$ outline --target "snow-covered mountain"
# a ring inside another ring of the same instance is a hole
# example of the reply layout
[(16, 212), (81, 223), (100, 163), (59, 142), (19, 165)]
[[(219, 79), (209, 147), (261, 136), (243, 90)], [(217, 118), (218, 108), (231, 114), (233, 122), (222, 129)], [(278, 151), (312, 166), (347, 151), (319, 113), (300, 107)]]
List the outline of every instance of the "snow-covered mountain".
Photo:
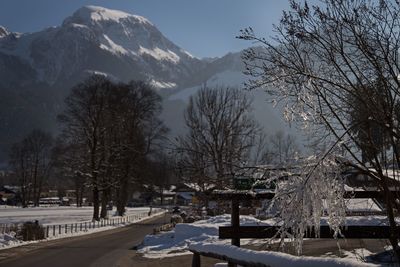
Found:
[[(17, 33), (8, 31), (5, 27), (0, 26), (0, 158), (7, 154), (6, 148), (33, 128), (41, 128), (56, 131), (55, 117), (62, 109), (63, 100), (71, 87), (89, 75), (95, 73), (102, 74), (119, 81), (144, 80), (151, 83), (164, 97), (164, 110), (163, 117), (174, 133), (182, 132), (183, 120), (182, 112), (189, 96), (196, 92), (203, 85), (221, 85), (240, 86), (246, 78), (242, 75), (243, 65), (239, 53), (230, 53), (221, 58), (201, 59), (195, 57), (166, 38), (150, 21), (143, 17), (101, 7), (93, 6), (86, 6), (79, 9), (63, 21), (62, 25), (45, 29), (35, 33)], [(276, 111), (271, 111), (271, 106), (264, 107), (265, 101), (260, 102), (261, 97), (256, 97), (256, 115), (267, 128), (284, 128), (283, 123)]]
[(79, 9), (71, 16), (65, 19), (61, 26), (48, 28), (40, 32), (23, 34), (11, 33), (4, 28), (0, 28), (0, 57), (9, 56), (15, 56), (24, 63), (28, 64), (33, 70), (35, 79), (51, 85), (62, 84), (66, 81), (81, 79), (85, 74), (96, 73), (102, 73), (123, 81), (138, 79), (150, 81), (156, 87), (175, 87), (189, 85), (192, 81), (192, 77), (200, 68), (204, 67), (204, 63), (170, 41), (149, 21), (143, 17), (101, 7), (93, 6), (86, 6)]

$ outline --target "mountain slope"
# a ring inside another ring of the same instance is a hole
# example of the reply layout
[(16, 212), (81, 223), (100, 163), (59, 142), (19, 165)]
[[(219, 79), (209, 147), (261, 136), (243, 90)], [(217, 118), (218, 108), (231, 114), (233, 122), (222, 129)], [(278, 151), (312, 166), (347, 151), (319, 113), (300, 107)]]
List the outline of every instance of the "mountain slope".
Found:
[[(150, 21), (143, 17), (101, 7), (93, 6), (86, 6), (79, 9), (63, 21), (62, 25), (45, 29), (34, 33), (14, 33), (0, 26), (0, 163), (5, 160), (10, 144), (19, 140), (35, 127), (57, 133), (56, 115), (63, 110), (63, 99), (68, 93), (71, 87), (93, 73), (105, 75), (116, 81), (144, 80), (152, 84), (164, 97), (164, 110), (162, 116), (174, 134), (183, 133), (183, 112), (187, 99), (203, 85), (216, 86), (241, 86), (246, 77), (242, 74), (243, 66), (239, 53), (230, 53), (220, 58), (208, 59), (198, 59), (166, 38)], [(263, 96), (256, 94), (254, 107), (257, 119), (269, 130), (282, 129), (286, 127), (280, 117), (279, 111), (273, 110), (264, 100)]]
[(190, 84), (193, 76), (196, 71), (204, 66), (203, 62), (169, 41), (153, 24), (143, 17), (95, 6), (87, 6), (79, 9), (71, 16), (65, 19), (61, 26), (49, 28), (40, 32), (28, 34), (9, 33), (6, 29), (2, 28), (0, 32), (0, 36), (5, 35), (0, 40), (0, 52), (7, 55), (17, 56), (21, 60), (30, 65), (35, 72), (36, 79), (47, 83), (51, 85), (62, 84), (66, 81), (81, 79), (83, 75), (95, 72), (104, 73), (123, 81), (138, 79), (150, 81), (157, 87), (174, 87)]
[[(235, 87), (244, 89), (244, 83), (250, 78), (243, 74), (244, 66), (241, 57), (241, 52), (237, 53), (230, 53), (221, 58), (213, 60), (205, 71), (204, 77), (210, 76), (201, 83), (194, 86), (182, 89), (168, 96), (165, 101), (164, 107), (165, 111), (162, 116), (175, 134), (181, 134), (184, 127), (183, 111), (190, 97), (195, 95), (204, 85), (212, 88), (217, 87)], [(283, 121), (281, 108), (275, 108), (271, 105), (267, 95), (261, 90), (247, 92), (253, 100), (253, 112), (256, 119), (263, 127), (267, 133), (274, 133), (278, 131), (284, 131), (296, 135), (300, 135), (295, 128), (291, 128)], [(171, 114), (175, 114), (175, 117), (171, 118)]]

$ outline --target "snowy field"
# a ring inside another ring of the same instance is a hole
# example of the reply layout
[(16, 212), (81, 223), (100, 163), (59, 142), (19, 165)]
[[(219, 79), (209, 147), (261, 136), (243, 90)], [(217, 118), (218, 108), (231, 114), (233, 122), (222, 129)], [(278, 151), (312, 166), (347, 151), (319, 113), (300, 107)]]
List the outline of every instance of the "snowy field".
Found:
[[(3, 207), (0, 210), (0, 224), (7, 224), (22, 223), (28, 221), (38, 220), (42, 225), (51, 225), (72, 224), (91, 221), (93, 212), (92, 207), (47, 207), (27, 208)], [(116, 212), (115, 210), (109, 212), (109, 219), (126, 218), (130, 217), (131, 220), (119, 220), (119, 224), (103, 226), (99, 228), (94, 228), (83, 229), (83, 231), (73, 232), (64, 232), (65, 228), (63, 230), (61, 234), (57, 234), (53, 236), (48, 237), (47, 240), (57, 239), (88, 234), (112, 229), (125, 226), (134, 223), (156, 216), (165, 212), (163, 209), (155, 208), (152, 209), (152, 214), (149, 218), (148, 213), (150, 209), (149, 207), (142, 207), (138, 208), (128, 208), (125, 217), (113, 216)], [(19, 246), (30, 243), (43, 242), (43, 240), (39, 241), (28, 241), (24, 242), (19, 240), (15, 237), (16, 233), (14, 231), (9, 233), (0, 233), (0, 249), (4, 249)]]
[[(147, 235), (138, 251), (148, 258), (157, 258), (170, 257), (189, 254), (192, 253), (188, 250), (190, 246), (200, 246), (211, 244), (226, 247), (230, 242), (229, 238), (222, 240), (218, 238), (218, 226), (230, 226), (230, 215), (222, 215), (188, 224), (177, 224), (175, 228), (171, 231), (165, 232), (155, 235)], [(359, 266), (369, 256), (374, 254), (367, 249), (354, 249), (347, 251), (342, 248), (340, 254), (347, 260), (350, 265), (343, 264), (342, 266)], [(386, 220), (384, 216), (355, 216), (347, 218), (346, 225), (387, 225)], [(250, 216), (240, 216), (240, 224), (249, 226), (252, 225), (273, 225), (278, 222), (271, 220), (262, 221)], [(258, 247), (265, 244), (269, 241), (265, 239), (241, 239), (241, 246), (253, 245)], [(333, 253), (319, 255), (328, 258), (337, 258), (338, 256)], [(293, 263), (294, 257), (291, 256), (287, 258), (287, 264)], [(325, 259), (319, 262), (324, 265), (328, 263)], [(307, 267), (307, 260), (301, 264)], [(326, 220), (322, 220), (320, 224), (326, 224)], [(336, 266), (336, 261), (333, 261), (331, 266)], [(339, 265), (344, 262), (338, 260)], [(276, 257), (282, 257), (279, 253)], [(261, 258), (268, 257), (260, 255)], [(335, 247), (336, 251), (340, 249)]]
[[(5, 206), (0, 206), (0, 224), (22, 223), (27, 221), (31, 221), (38, 220), (40, 224), (47, 225), (54, 224), (75, 223), (87, 221), (91, 221), (93, 213), (93, 207), (75, 207), (71, 206), (67, 207), (62, 206), (46, 207), (38, 207), (24, 208)], [(144, 213), (149, 211), (149, 207), (138, 207), (136, 208), (127, 208), (126, 215), (134, 215)], [(117, 210), (113, 209), (115, 210), (109, 211), (109, 217), (113, 216)]]

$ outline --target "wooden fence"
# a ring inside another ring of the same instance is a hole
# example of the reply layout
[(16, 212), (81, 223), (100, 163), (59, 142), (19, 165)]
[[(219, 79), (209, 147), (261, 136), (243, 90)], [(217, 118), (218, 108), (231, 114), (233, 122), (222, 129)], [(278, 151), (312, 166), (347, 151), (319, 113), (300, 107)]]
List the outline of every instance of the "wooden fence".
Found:
[[(280, 226), (240, 226), (237, 228), (230, 226), (219, 226), (219, 239), (229, 239), (236, 238), (240, 239), (245, 238), (253, 238), (257, 239), (262, 238), (270, 238), (274, 237), (279, 234)], [(341, 234), (347, 239), (386, 239), (390, 237), (391, 231), (390, 226), (362, 225), (349, 225), (351, 226), (346, 226), (341, 229)], [(327, 225), (321, 225), (318, 238), (328, 238), (332, 239), (334, 234), (331, 228)], [(317, 236), (313, 228), (306, 232), (304, 238), (314, 238)], [(397, 226), (396, 232), (400, 232), (400, 226)], [(289, 228), (288, 233), (292, 232)]]
[[(275, 226), (240, 226), (240, 214), (239, 205), (241, 201), (260, 199), (271, 199), (275, 196), (275, 192), (267, 192), (257, 193), (245, 190), (240, 191), (236, 190), (233, 191), (227, 190), (216, 191), (211, 194), (211, 198), (217, 200), (231, 201), (231, 226), (219, 227), (219, 239), (231, 239), (231, 244), (240, 248), (240, 238), (271, 238), (279, 234), (279, 227)], [(366, 238), (377, 239), (388, 238), (394, 230), (399, 234), (400, 228), (398, 225), (396, 229), (392, 229), (388, 226), (348, 226), (341, 229), (343, 235), (347, 238)], [(221, 259), (228, 261), (228, 266), (235, 266), (239, 264), (246, 266), (264, 266), (262, 265), (249, 265), (245, 262), (240, 263), (235, 258), (228, 258), (223, 255), (217, 255), (214, 253), (202, 252), (192, 249), (193, 257), (192, 266), (196, 267), (200, 267), (200, 255)], [(375, 200), (384, 198), (384, 193), (379, 191), (346, 191), (343, 198), (349, 199), (370, 198)], [(320, 238), (332, 238), (333, 234), (329, 226), (320, 226)], [(307, 232), (305, 237), (310, 238), (315, 237), (315, 231), (311, 230)], [(400, 191), (392, 191), (393, 194), (400, 195)]]

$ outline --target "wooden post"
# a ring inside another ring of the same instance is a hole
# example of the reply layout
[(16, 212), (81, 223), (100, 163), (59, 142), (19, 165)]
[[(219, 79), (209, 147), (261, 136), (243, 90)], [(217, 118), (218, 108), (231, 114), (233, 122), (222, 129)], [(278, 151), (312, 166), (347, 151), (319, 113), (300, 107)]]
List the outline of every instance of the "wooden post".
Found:
[(201, 267), (201, 260), (200, 255), (199, 253), (195, 253), (193, 254), (192, 263), (192, 267)]
[[(238, 200), (234, 199), (233, 199), (231, 203), (231, 225), (234, 230), (234, 233), (238, 233), (239, 231), (240, 221), (239, 202)], [(231, 244), (235, 246), (240, 247), (240, 239), (239, 237), (235, 237), (231, 239)], [(228, 267), (236, 267), (237, 265), (231, 262), (228, 262)]]
[(59, 235), (61, 235), (61, 225), (59, 225)]
[(50, 237), (49, 236), (49, 226), (47, 226), (46, 229), (46, 238)]
[(55, 236), (55, 227), (57, 226), (53, 225), (53, 236)]
[[(231, 225), (235, 232), (237, 233), (239, 230), (240, 223), (239, 206), (239, 201), (237, 200), (232, 200), (231, 220)], [(235, 246), (240, 247), (240, 238), (232, 238), (231, 243), (231, 244)]]

